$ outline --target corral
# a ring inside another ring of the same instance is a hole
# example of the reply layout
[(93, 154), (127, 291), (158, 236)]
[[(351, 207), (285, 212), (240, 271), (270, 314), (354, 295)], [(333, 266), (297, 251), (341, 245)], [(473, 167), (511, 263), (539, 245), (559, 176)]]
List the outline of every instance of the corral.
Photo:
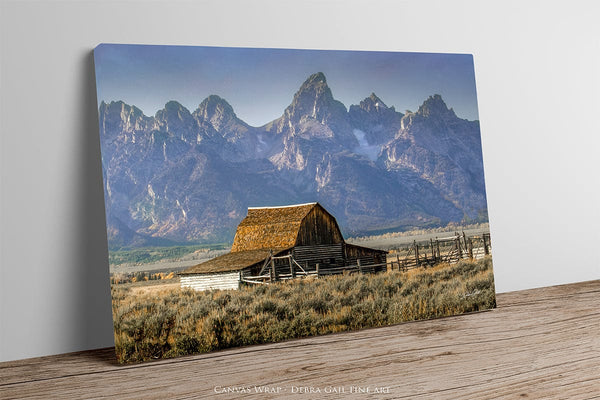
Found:
[(241, 283), (262, 284), (274, 281), (312, 275), (316, 276), (335, 274), (354, 271), (363, 272), (377, 272), (386, 270), (386, 251), (350, 244), (345, 242), (335, 218), (318, 203), (303, 204), (277, 207), (249, 207), (247, 215), (238, 226), (230, 253), (221, 256), (189, 268), (180, 273), (181, 284), (182, 288), (188, 287), (197, 290), (224, 289), (237, 289)]
[(431, 238), (427, 241), (418, 242), (415, 240), (412, 245), (403, 248), (392, 252), (387, 255), (387, 263), (388, 269), (393, 270), (395, 269), (406, 270), (423, 266), (432, 266), (443, 262), (450, 264), (456, 263), (462, 259), (468, 259), (475, 260), (483, 258), (487, 255), (491, 254), (491, 236), (489, 232), (476, 235), (467, 236), (464, 231), (462, 233), (456, 232), (452, 236)]

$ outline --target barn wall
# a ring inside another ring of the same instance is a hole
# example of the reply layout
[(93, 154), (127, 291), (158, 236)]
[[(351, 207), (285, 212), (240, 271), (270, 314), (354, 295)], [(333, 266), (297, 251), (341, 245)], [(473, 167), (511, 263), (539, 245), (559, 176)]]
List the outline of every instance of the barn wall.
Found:
[(180, 278), (181, 288), (190, 288), (198, 291), (216, 289), (239, 289), (240, 279), (240, 274), (239, 270), (234, 272), (206, 274), (201, 274), (181, 275)]
[(344, 243), (343, 237), (336, 222), (335, 218), (328, 213), (320, 206), (316, 206), (311, 211), (304, 219), (300, 227), (296, 244), (298, 246), (318, 245)]
[(293, 257), (303, 268), (313, 271), (316, 269), (316, 264), (319, 263), (322, 269), (343, 267), (344, 265), (343, 245), (341, 244), (325, 245), (303, 246), (294, 247)]
[(386, 258), (385, 253), (372, 249), (356, 246), (346, 244), (345, 249), (346, 257), (349, 264), (356, 264), (357, 259), (360, 259), (362, 265), (371, 264), (377, 264), (386, 262)]

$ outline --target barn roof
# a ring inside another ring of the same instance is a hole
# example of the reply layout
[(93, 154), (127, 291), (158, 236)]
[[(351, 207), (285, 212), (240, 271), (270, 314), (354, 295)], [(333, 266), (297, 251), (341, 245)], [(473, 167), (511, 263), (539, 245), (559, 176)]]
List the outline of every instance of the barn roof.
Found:
[(389, 252), (385, 250), (362, 246), (346, 242), (345, 244), (347, 248), (353, 248), (365, 251), (383, 254), (388, 254)]
[[(227, 272), (238, 271), (264, 261), (270, 255), (270, 249), (260, 249), (258, 250), (253, 250), (233, 252), (225, 254), (189, 268), (181, 272), (180, 275), (194, 274)], [(274, 256), (288, 249), (273, 249)]]
[(237, 229), (231, 251), (232, 253), (242, 251), (250, 250), (284, 248), (289, 248), (295, 245), (303, 219), (316, 207), (322, 207), (317, 203), (309, 203), (296, 205), (277, 207), (254, 207), (248, 209), (248, 215), (242, 220)]

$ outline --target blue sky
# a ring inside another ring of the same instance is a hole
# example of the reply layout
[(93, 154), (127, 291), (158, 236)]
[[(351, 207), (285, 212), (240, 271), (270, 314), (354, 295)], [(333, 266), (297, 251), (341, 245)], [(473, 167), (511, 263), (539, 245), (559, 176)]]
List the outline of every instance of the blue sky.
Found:
[(227, 100), (241, 119), (253, 126), (259, 126), (279, 117), (290, 103), (294, 94), (307, 77), (316, 72), (324, 72), (334, 97), (348, 107), (357, 104), (373, 92), (388, 106), (395, 106), (397, 110), (403, 112), (407, 109), (415, 111), (429, 95), (440, 94), (448, 106), (453, 108), (459, 117), (474, 120), (478, 118), (473, 59), (469, 54), (455, 54), (277, 49), (101, 44), (94, 50), (97, 86), (98, 102), (120, 100), (138, 107), (147, 115), (153, 115), (171, 100), (176, 100), (193, 112), (207, 95), (216, 94)]

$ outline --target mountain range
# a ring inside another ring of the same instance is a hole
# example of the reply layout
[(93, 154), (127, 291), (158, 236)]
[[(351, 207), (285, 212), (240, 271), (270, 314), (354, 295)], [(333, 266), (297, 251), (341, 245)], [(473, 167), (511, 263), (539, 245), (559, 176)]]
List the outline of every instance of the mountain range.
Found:
[(280, 117), (260, 127), (253, 127), (241, 120), (227, 101), (216, 95), (208, 96), (193, 113), (177, 102), (170, 101), (152, 117), (147, 116), (138, 108), (120, 101), (100, 102), (99, 119), (109, 248), (196, 242), (212, 243), (232, 241), (236, 226), (244, 218), (248, 206), (272, 206), (318, 201), (334, 215), (346, 236), (394, 231), (415, 227), (444, 225), (453, 221), (485, 219), (487, 214), (479, 122), (460, 119), (438, 94), (426, 99), (416, 112), (401, 113), (388, 106), (373, 93), (358, 104), (348, 108), (334, 97), (323, 73), (315, 73), (304, 82)]

